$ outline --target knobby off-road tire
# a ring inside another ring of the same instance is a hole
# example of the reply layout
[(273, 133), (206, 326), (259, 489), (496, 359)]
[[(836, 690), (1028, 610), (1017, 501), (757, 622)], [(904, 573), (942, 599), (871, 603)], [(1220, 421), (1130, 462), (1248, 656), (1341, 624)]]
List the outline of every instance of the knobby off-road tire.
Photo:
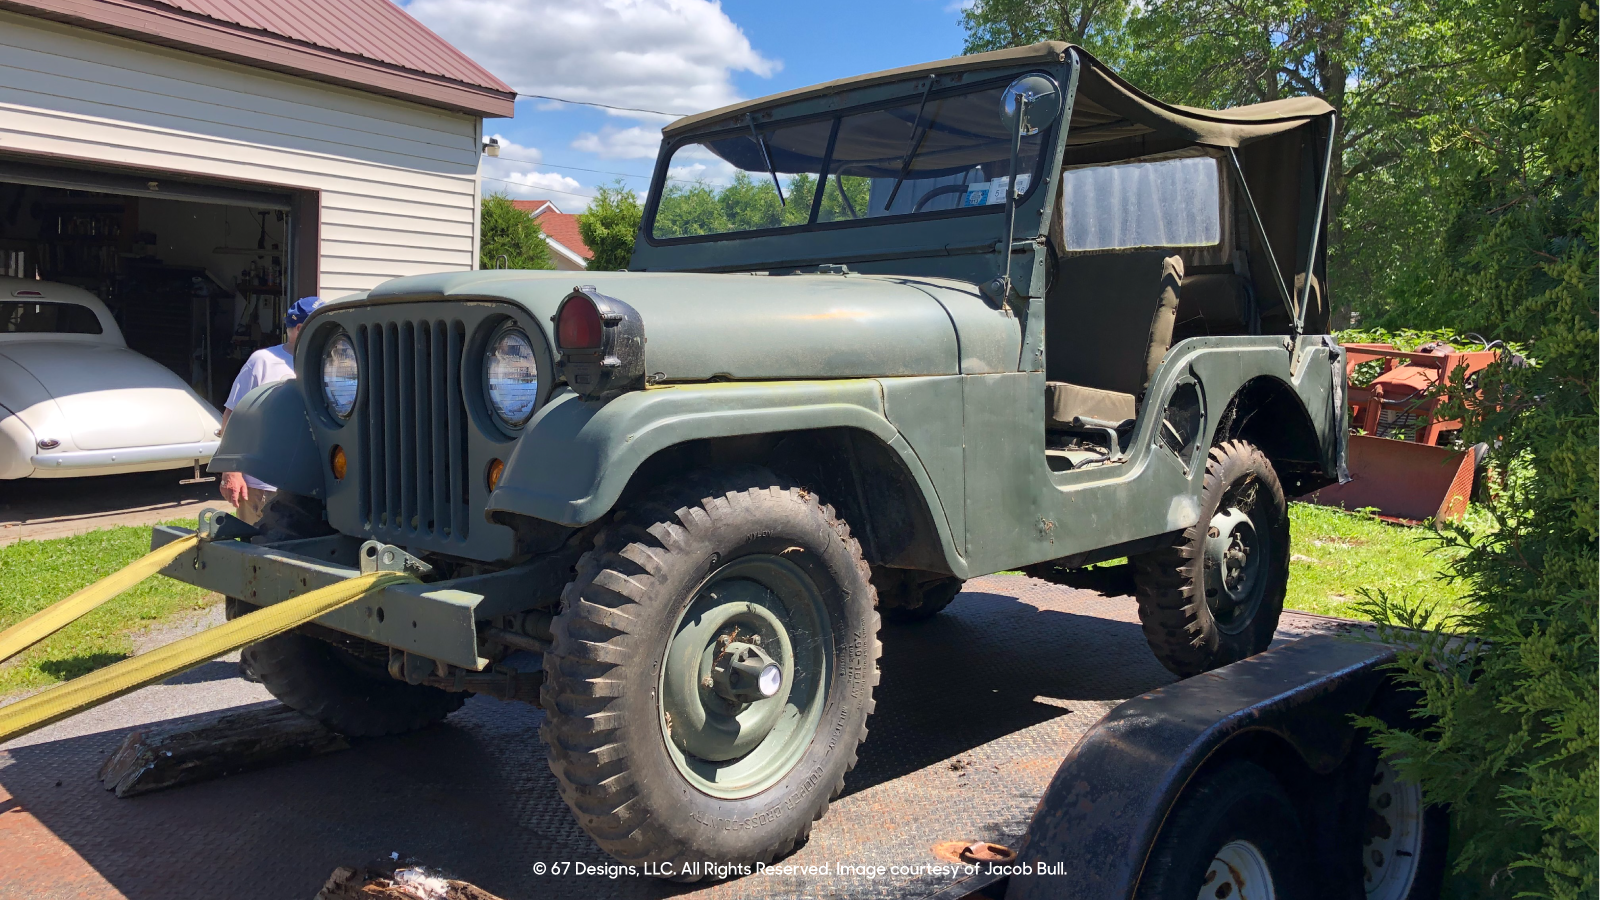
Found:
[[(561, 794), (583, 827), (604, 850), (623, 862), (656, 865), (656, 873), (684, 882), (707, 876), (693, 866), (707, 862), (753, 865), (793, 852), (842, 789), (873, 708), (880, 650), (874, 592), (859, 545), (844, 522), (815, 495), (756, 468), (718, 474), (697, 474), (641, 500), (606, 525), (563, 593), (563, 610), (555, 619), (541, 700), (548, 716), (542, 732)], [(729, 693), (727, 660), (740, 653), (752, 658), (755, 646), (783, 671), (781, 693), (746, 703)]]
[(1132, 558), (1141, 625), (1150, 647), (1164, 667), (1181, 677), (1189, 677), (1249, 657), (1269, 647), (1282, 610), (1288, 576), (1290, 529), (1283, 490), (1271, 463), (1252, 443), (1230, 440), (1209, 450), (1198, 520), (1170, 546)]
[(1269, 897), (1291, 900), (1310, 896), (1306, 867), (1307, 851), (1303, 827), (1290, 796), (1266, 769), (1245, 760), (1224, 764), (1186, 789), (1169, 815), (1142, 874), (1136, 896), (1138, 900), (1184, 900), (1214, 897), (1241, 900)]
[[(276, 699), (347, 736), (378, 736), (415, 730), (439, 720), (463, 706), (467, 695), (407, 684), (390, 677), (382, 660), (364, 658), (329, 642), (293, 630), (245, 648), (241, 654), (241, 672), (261, 683)], [(321, 517), (320, 503), (312, 498), (278, 492), (265, 508), (259, 526), (267, 543), (333, 533)], [(231, 620), (258, 608), (238, 598), (225, 599), (225, 615)]]

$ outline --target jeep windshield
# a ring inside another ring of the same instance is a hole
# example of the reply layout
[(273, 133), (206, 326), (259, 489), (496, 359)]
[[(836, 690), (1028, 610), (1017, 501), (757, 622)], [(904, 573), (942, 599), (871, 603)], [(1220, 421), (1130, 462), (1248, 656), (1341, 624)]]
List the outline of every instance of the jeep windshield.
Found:
[[(856, 227), (887, 218), (974, 216), (1000, 213), (1011, 178), (1011, 129), (1000, 113), (1005, 80), (981, 86), (938, 90), (824, 116), (773, 123), (756, 123), (686, 139), (672, 147), (665, 182), (650, 212), (650, 236), (656, 241), (709, 240), (721, 235)], [(1041, 146), (1047, 146), (1048, 129), (1023, 137), (1018, 157), (1018, 187), (1024, 192), (1037, 180)]]

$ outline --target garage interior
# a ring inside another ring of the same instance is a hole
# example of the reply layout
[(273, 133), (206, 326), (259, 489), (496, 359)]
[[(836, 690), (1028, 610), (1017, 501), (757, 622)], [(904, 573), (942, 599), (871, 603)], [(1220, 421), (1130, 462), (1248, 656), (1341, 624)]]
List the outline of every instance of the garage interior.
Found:
[[(292, 297), (315, 292), (315, 259), (306, 271), (297, 266), (296, 241), (306, 229), (295, 214), (299, 199), (295, 194), (177, 180), (166, 175), (75, 170), (0, 160), (0, 271), (9, 276), (68, 284), (90, 291), (107, 304), (130, 348), (168, 367), (220, 411), (235, 376), (252, 351), (282, 342), (282, 318)], [(290, 290), (308, 275), (311, 290)]]

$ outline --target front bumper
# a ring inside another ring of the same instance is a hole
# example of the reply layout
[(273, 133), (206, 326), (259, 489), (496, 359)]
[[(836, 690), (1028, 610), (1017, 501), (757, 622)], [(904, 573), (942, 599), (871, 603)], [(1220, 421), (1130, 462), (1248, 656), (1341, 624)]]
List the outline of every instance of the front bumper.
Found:
[[(413, 655), (480, 672), (491, 662), (479, 655), (478, 621), (516, 612), (528, 605), (527, 593), (518, 586), (525, 573), (516, 568), (494, 573), (423, 584), (400, 584), (318, 618), (315, 623)], [(360, 539), (336, 535), (270, 544), (252, 544), (237, 540), (203, 540), (163, 569), (161, 574), (263, 607), (360, 574), (357, 559)], [(157, 525), (152, 532), (152, 550), (192, 533), (191, 529)]]
[(94, 475), (181, 467), (210, 460), (221, 442), (215, 440), (174, 444), (102, 450), (47, 452), (37, 453), (31, 457), (35, 477), (52, 477)]

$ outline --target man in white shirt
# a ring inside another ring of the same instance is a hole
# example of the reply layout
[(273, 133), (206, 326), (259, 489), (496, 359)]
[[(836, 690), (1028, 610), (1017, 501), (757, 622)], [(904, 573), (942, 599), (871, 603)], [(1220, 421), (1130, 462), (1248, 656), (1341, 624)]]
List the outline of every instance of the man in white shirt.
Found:
[[(317, 297), (305, 297), (297, 301), (285, 315), (285, 340), (283, 344), (257, 350), (249, 357), (236, 377), (225, 403), (222, 424), (224, 432), (234, 407), (255, 387), (296, 378), (293, 368), (293, 353), (301, 328), (308, 317), (323, 302)], [(223, 498), (236, 507), (236, 515), (246, 523), (255, 524), (260, 520), (265, 506), (277, 489), (248, 475), (237, 472), (226, 472), (221, 475), (220, 488)]]

